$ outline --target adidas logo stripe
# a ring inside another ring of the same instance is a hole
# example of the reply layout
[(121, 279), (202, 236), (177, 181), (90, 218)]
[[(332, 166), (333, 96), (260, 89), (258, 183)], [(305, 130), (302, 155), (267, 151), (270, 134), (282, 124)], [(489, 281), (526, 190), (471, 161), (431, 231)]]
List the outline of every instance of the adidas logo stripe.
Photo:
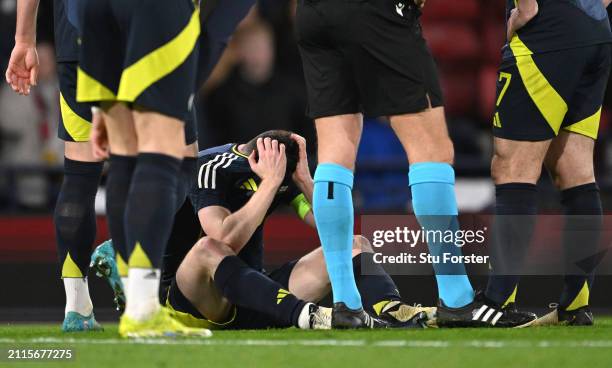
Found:
[[(476, 321), (487, 322), (494, 327), (503, 314), (503, 312), (496, 309), (485, 304), (481, 306), (481, 307), (473, 316), (472, 320)], [(489, 322), (489, 320), (493, 315), (493, 317)]]
[(216, 189), (216, 178), (217, 170), (220, 166), (223, 169), (228, 167), (232, 162), (240, 157), (232, 153), (227, 152), (222, 154), (217, 155), (212, 159), (207, 162), (200, 167), (198, 175), (198, 187), (206, 189)]

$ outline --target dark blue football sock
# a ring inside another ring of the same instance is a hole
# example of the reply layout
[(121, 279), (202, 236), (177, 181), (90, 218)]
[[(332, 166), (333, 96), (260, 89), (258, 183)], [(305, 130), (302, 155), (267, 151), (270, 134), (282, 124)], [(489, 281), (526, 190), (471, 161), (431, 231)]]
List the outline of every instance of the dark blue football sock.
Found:
[(110, 234), (113, 241), (113, 246), (117, 253), (126, 264), (129, 257), (125, 230), (124, 225), (125, 211), (132, 177), (136, 163), (136, 156), (123, 156), (111, 154), (109, 160), (109, 167), (106, 184), (106, 207), (108, 223)]
[(226, 256), (217, 267), (214, 277), (215, 286), (231, 303), (263, 313), (271, 317), (278, 323), (278, 327), (298, 326), (298, 318), (306, 302), (297, 298), (287, 290), (283, 286), (262, 273), (251, 268), (237, 256)]
[(495, 222), (493, 226), (493, 237), (490, 248), (490, 260), (491, 272), (485, 294), (487, 298), (502, 306), (514, 301), (525, 257), (532, 238), (537, 212), (537, 186), (529, 183), (509, 183), (496, 186), (496, 211)]
[(596, 183), (589, 183), (561, 191), (561, 201), (565, 216), (565, 224), (563, 242), (566, 264), (566, 274), (564, 280), (564, 286), (559, 304), (561, 308), (570, 311), (589, 305), (589, 298), (590, 290), (593, 284), (595, 268), (601, 259), (596, 255), (599, 249), (603, 218), (603, 213), (599, 189)]
[(64, 158), (64, 176), (54, 213), (54, 221), (59, 259), (62, 277), (86, 277), (91, 253), (96, 234), (95, 198), (103, 167), (103, 162), (89, 162), (77, 161)]
[(356, 282), (357, 287), (361, 296), (364, 309), (370, 313), (380, 314), (380, 311), (388, 301), (402, 300), (401, 299), (397, 286), (383, 268), (381, 264), (374, 262), (373, 253), (363, 252), (353, 258), (353, 265)]
[(167, 155), (152, 153), (140, 153), (137, 158), (137, 163), (133, 175), (126, 207), (125, 221), (126, 236), (129, 254), (128, 263), (129, 268), (160, 268), (163, 254), (170, 235), (176, 209), (177, 187), (179, 180), (181, 160)]

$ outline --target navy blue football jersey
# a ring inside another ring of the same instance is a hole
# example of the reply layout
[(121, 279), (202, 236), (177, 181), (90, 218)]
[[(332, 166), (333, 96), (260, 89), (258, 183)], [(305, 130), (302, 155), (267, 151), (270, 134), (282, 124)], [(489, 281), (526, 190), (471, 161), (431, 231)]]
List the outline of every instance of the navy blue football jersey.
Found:
[[(606, 10), (603, 5), (601, 0), (538, 0), (539, 14), (516, 33), (526, 47), (510, 49), (509, 45), (505, 45), (503, 52), (505, 58), (580, 47), (612, 42), (612, 34), (610, 30), (610, 24)], [(511, 10), (515, 8), (516, 0), (507, 0), (506, 19), (510, 16)]]
[[(200, 152), (198, 158), (197, 185), (190, 195), (193, 205), (196, 211), (209, 206), (220, 206), (226, 208), (231, 212), (235, 212), (244, 206), (257, 190), (261, 180), (251, 169), (247, 157), (238, 151), (237, 144), (230, 143), (225, 145), (211, 148)], [(265, 219), (238, 255), (244, 261), (251, 267), (258, 270), (263, 270), (263, 228), (265, 224)], [(289, 203), (302, 193), (291, 180), (287, 180), (280, 187), (268, 211), (266, 217), (280, 205)]]
[(81, 0), (54, 0), (54, 21), (56, 58), (58, 62), (74, 62), (78, 61), (78, 6)]

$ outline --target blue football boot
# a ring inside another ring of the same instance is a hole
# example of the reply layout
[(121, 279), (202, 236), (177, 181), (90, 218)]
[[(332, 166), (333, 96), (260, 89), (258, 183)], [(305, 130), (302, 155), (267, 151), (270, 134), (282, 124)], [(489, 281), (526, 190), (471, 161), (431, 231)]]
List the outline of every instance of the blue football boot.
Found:
[(115, 258), (115, 252), (113, 247), (112, 240), (108, 240), (97, 246), (91, 257), (90, 267), (95, 271), (97, 276), (106, 279), (114, 292), (114, 301), (117, 311), (124, 312), (126, 300), (123, 284), (119, 275)]

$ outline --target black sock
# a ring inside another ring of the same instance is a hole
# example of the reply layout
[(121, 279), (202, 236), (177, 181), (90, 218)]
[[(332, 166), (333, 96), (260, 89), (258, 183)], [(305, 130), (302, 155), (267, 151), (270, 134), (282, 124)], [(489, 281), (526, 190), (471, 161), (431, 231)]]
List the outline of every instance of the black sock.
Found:
[(103, 166), (103, 162), (88, 162), (76, 161), (64, 158), (64, 176), (54, 213), (54, 222), (62, 277), (82, 277), (86, 276), (93, 244), (95, 240), (96, 230), (95, 198), (98, 187)]
[(563, 246), (565, 254), (566, 268), (566, 275), (564, 279), (564, 287), (559, 303), (561, 308), (573, 310), (588, 305), (590, 289), (593, 283), (595, 268), (599, 259), (595, 255), (598, 251), (602, 227), (603, 215), (599, 189), (596, 183), (589, 183), (561, 191), (561, 202), (564, 209), (565, 219), (565, 225), (563, 237)]
[(180, 179), (177, 188), (177, 195), (176, 210), (178, 211), (184, 204), (186, 198), (194, 185), (197, 181), (196, 177), (197, 175), (197, 159), (195, 158), (187, 157), (182, 160), (180, 172), (181, 170)]
[[(181, 160), (167, 155), (152, 153), (139, 153), (130, 188), (126, 209), (125, 217), (126, 239), (130, 256), (128, 263), (129, 267), (150, 268), (160, 268), (162, 258), (171, 230), (176, 209), (176, 199)], [(132, 257), (133, 250), (140, 246), (136, 257)]]
[(173, 225), (170, 237), (164, 253), (162, 264), (162, 272), (160, 284), (160, 300), (164, 301), (167, 295), (166, 291), (174, 278), (180, 264), (191, 249), (201, 236), (202, 230), (200, 223), (190, 201), (186, 200), (178, 211), (175, 216)]
[(214, 282), (219, 291), (233, 304), (263, 313), (271, 317), (282, 327), (298, 326), (298, 317), (306, 303), (288, 292), (279, 284), (262, 273), (251, 268), (237, 256), (227, 256), (219, 264), (214, 276)]
[(362, 299), (362, 305), (367, 312), (379, 314), (381, 309), (388, 301), (402, 300), (396, 285), (380, 264), (374, 262), (373, 253), (363, 252), (353, 258), (353, 266), (356, 284)]
[(532, 239), (534, 225), (537, 212), (537, 185), (525, 183), (509, 183), (496, 186), (496, 214), (490, 251), (490, 264), (492, 268), (485, 294), (490, 299), (501, 306), (510, 301), (518, 285), (523, 262), (530, 243)]
[(109, 230), (113, 241), (113, 247), (126, 264), (129, 256), (124, 225), (125, 212), (127, 200), (132, 177), (136, 163), (136, 156), (123, 156), (111, 154), (109, 160), (109, 167), (106, 184), (106, 207)]

